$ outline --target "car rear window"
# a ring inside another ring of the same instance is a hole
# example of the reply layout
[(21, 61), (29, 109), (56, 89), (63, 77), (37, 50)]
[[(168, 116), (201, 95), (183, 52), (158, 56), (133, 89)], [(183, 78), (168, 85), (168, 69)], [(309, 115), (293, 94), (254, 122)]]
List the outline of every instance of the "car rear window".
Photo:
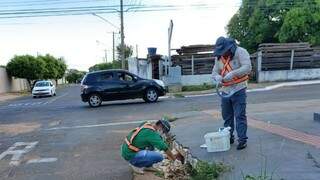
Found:
[(83, 83), (83, 84), (87, 84), (99, 82), (104, 82), (108, 81), (113, 80), (113, 73), (111, 72), (105, 72), (103, 73), (98, 73), (88, 74), (85, 79)]

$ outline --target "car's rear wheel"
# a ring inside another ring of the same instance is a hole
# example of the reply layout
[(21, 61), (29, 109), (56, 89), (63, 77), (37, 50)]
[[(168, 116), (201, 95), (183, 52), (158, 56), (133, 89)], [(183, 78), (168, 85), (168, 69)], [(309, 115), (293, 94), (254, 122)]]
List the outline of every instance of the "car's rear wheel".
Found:
[(154, 88), (150, 88), (146, 90), (145, 94), (143, 99), (147, 102), (148, 102), (152, 103), (157, 101), (159, 96), (157, 90)]
[(99, 107), (101, 105), (102, 101), (101, 97), (99, 96), (101, 95), (96, 94), (92, 94), (89, 96), (89, 100), (88, 102), (91, 107)]

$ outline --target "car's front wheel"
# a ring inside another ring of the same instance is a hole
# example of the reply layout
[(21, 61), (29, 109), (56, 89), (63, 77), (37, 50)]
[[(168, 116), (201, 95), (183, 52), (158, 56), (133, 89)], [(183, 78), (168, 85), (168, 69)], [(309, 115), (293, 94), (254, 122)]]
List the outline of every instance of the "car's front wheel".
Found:
[(101, 97), (97, 94), (92, 94), (89, 96), (89, 100), (88, 102), (91, 107), (99, 107), (101, 105), (102, 101)]
[(145, 94), (143, 99), (147, 102), (148, 102), (152, 103), (157, 101), (159, 96), (157, 90), (154, 88), (150, 88), (146, 90)]

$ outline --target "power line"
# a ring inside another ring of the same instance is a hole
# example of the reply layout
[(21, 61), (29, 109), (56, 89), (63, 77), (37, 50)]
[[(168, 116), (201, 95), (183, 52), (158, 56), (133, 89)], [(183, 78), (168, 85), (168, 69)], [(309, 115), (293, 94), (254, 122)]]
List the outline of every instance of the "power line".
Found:
[[(13, 18), (37, 17), (57, 16), (70, 15), (83, 15), (95, 13), (103, 14), (108, 13), (114, 13), (119, 12), (116, 6), (110, 5), (112, 6), (94, 6), (78, 7), (58, 8), (26, 9), (18, 10), (14, 11), (10, 10), (1, 11), (0, 15), (0, 19)], [(146, 12), (167, 11), (174, 11), (183, 9), (187, 7), (189, 8), (202, 9), (207, 9), (207, 10), (219, 8), (221, 6), (214, 6), (206, 4), (195, 4), (191, 5), (148, 5), (150, 6), (142, 5), (143, 6), (137, 5), (126, 5), (127, 9), (125, 12)], [(254, 9), (267, 10), (278, 9), (275, 7), (256, 7), (256, 4)], [(289, 8), (294, 6), (290, 5), (282, 5), (281, 7), (285, 8)], [(296, 5), (293, 7), (303, 7), (302, 5)], [(252, 5), (247, 4), (246, 6), (253, 7), (253, 3)], [(238, 8), (243, 6), (232, 6)]]

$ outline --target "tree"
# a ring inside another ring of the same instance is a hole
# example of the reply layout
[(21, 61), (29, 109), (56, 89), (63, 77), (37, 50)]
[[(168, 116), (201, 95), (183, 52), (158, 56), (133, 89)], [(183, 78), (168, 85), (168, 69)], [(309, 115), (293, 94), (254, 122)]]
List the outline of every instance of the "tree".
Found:
[(315, 8), (309, 7), (308, 9), (304, 8), (295, 8), (289, 11), (286, 16), (283, 24), (278, 34), (280, 42), (309, 42), (312, 44), (320, 44), (320, 29), (319, 31), (320, 23), (320, 8)]
[(39, 56), (37, 57), (38, 59), (43, 61), (45, 64), (45, 70), (43, 74), (43, 78), (46, 79), (55, 79), (58, 75), (59, 71), (58, 73), (58, 68), (60, 68), (56, 65), (59, 63), (55, 62), (58, 60), (56, 58), (48, 54), (44, 56)]
[(79, 71), (75, 69), (69, 69), (68, 71), (67, 69), (66, 77), (66, 81), (67, 79), (68, 83), (78, 83), (82, 80), (83, 76), (87, 73), (83, 71)]
[[(124, 45), (125, 47), (125, 59), (127, 59), (127, 58), (132, 56), (133, 52), (133, 47), (129, 45)], [(116, 49), (117, 49), (118, 58), (119, 56), (120, 58), (121, 50), (121, 45), (122, 44), (118, 45)]]
[(32, 89), (32, 81), (40, 79), (42, 79), (45, 71), (45, 65), (44, 61), (41, 60), (34, 57), (30, 55), (23, 55), (21, 56), (16, 56), (10, 60), (6, 67), (9, 74), (10, 75), (19, 78), (24, 78), (26, 79), (28, 83), (30, 88)]
[(227, 26), (228, 35), (238, 40), (241, 46), (245, 47), (251, 52), (255, 51), (260, 43), (294, 42), (307, 41), (314, 45), (316, 44), (320, 44), (319, 39), (319, 33), (320, 31), (319, 26), (320, 9), (320, 3), (316, 4), (316, 0), (307, 0), (303, 1), (299, 0), (290, 0), (286, 1), (280, 0), (243, 0), (241, 7), (236, 14), (232, 17)]
[(62, 58), (60, 58), (55, 61), (56, 62), (57, 72), (58, 72), (54, 79), (55, 79), (57, 86), (58, 84), (58, 79), (60, 79), (64, 77), (65, 75), (66, 69), (67, 71), (67, 66), (64, 59)]
[(121, 62), (119, 61), (113, 61), (115, 62), (103, 63), (95, 64), (95, 65), (90, 67), (89, 70), (89, 72), (97, 71), (102, 70), (115, 69), (119, 69), (121, 66)]

